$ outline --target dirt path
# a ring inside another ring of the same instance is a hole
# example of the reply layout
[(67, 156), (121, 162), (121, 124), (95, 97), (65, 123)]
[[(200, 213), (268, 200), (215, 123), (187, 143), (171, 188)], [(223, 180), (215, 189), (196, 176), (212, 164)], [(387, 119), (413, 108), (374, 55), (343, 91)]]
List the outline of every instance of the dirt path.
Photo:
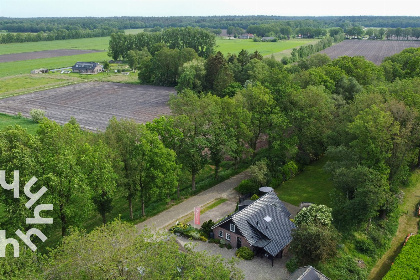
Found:
[(403, 190), (405, 194), (404, 198), (404, 202), (401, 208), (402, 210), (402, 214), (399, 220), (399, 224), (397, 232), (391, 243), (391, 247), (382, 257), (373, 268), (370, 273), (368, 279), (373, 280), (379, 280), (383, 278), (390, 268), (396, 257), (401, 250), (406, 235), (410, 233), (417, 233), (418, 229), (418, 218), (415, 214), (415, 206), (420, 200), (420, 170), (416, 170), (412, 176), (411, 186)]

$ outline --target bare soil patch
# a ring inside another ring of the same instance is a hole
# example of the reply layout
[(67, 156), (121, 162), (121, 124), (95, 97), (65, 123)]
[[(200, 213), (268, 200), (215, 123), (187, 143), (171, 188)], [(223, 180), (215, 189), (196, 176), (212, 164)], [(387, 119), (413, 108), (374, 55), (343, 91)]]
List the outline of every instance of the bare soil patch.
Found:
[(84, 54), (92, 53), (97, 52), (102, 52), (104, 51), (94, 50), (87, 50), (67, 49), (61, 49), (57, 50), (39, 51), (34, 52), (30, 52), (11, 54), (0, 55), (0, 63), (5, 62), (10, 62), (27, 60), (58, 57), (64, 56), (68, 56)]
[(23, 116), (29, 117), (29, 112), (34, 108), (44, 110), (48, 118), (62, 124), (67, 123), (73, 115), (83, 128), (95, 131), (98, 130), (105, 130), (110, 119), (114, 116), (118, 119), (131, 119), (140, 123), (146, 123), (160, 116), (170, 114), (170, 110), (168, 105), (169, 95), (177, 93), (173, 88), (153, 86), (112, 83), (90, 82), (51, 89), (29, 94), (0, 99), (0, 112), (8, 114), (14, 115), (20, 112)]
[(342, 56), (348, 56), (352, 57), (357, 56), (364, 56), (367, 60), (371, 61), (377, 65), (381, 64), (384, 58), (395, 54), (400, 52), (407, 48), (416, 48), (420, 47), (420, 41), (382, 41), (376, 40), (346, 40), (338, 44), (332, 46), (320, 52), (328, 55), (331, 59), (335, 59)]

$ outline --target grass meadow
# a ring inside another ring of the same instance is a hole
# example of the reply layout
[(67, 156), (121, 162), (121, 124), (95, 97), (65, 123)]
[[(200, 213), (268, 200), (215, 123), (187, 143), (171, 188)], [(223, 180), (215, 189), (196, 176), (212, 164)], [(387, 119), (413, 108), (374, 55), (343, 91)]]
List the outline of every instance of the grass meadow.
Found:
[(266, 56), (282, 52), (286, 50), (291, 50), (298, 47), (303, 45), (315, 43), (320, 40), (314, 39), (299, 39), (283, 40), (276, 42), (254, 42), (250, 39), (222, 39), (218, 38), (216, 42), (217, 45), (216, 50), (221, 52), (226, 55), (227, 53), (236, 54), (238, 53), (243, 49), (251, 53), (255, 52), (257, 50), (264, 56)]
[(29, 133), (34, 134), (38, 128), (39, 124), (29, 119), (23, 117), (13, 116), (8, 115), (0, 113), (0, 131), (8, 126), (11, 126), (18, 125), (26, 129)]

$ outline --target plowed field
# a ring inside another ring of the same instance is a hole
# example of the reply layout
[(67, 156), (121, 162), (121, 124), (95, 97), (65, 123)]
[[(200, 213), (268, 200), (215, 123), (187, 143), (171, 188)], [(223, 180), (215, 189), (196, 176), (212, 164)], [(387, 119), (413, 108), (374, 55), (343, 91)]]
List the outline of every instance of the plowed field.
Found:
[(0, 55), (0, 63), (5, 62), (10, 62), (27, 60), (47, 58), (77, 55), (97, 52), (101, 52), (102, 51), (91, 50), (87, 50), (65, 49), (60, 49), (58, 50), (51, 50), (31, 52), (18, 53), (12, 54), (8, 54)]
[(172, 88), (164, 87), (110, 83), (90, 82), (42, 91), (8, 98), (0, 99), (0, 112), (14, 115), (21, 111), (23, 116), (29, 117), (29, 113), (31, 109), (41, 109), (45, 111), (48, 118), (62, 124), (66, 123), (73, 115), (83, 128), (91, 130), (105, 130), (109, 120), (113, 115), (119, 119), (132, 119), (140, 123), (148, 122), (160, 116), (170, 114), (170, 110), (167, 103), (170, 95), (177, 92)]
[(416, 48), (420, 47), (420, 41), (397, 41), (353, 40), (346, 40), (342, 42), (326, 49), (320, 52), (328, 55), (331, 59), (335, 59), (341, 56), (364, 56), (367, 60), (371, 61), (377, 65), (381, 64), (384, 58), (393, 55), (402, 51), (407, 48), (411, 48), (412, 47)]

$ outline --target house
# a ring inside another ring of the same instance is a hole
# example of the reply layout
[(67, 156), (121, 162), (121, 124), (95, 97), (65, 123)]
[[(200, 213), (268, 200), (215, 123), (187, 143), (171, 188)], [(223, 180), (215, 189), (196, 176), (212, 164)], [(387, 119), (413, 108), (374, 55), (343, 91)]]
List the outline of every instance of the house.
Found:
[(246, 34), (239, 35), (238, 38), (239, 39), (252, 39), (255, 37), (253, 36), (255, 35), (251, 34), (246, 33)]
[(239, 248), (245, 246), (253, 250), (256, 255), (265, 256), (273, 261), (275, 257), (282, 257), (283, 253), (287, 250), (292, 239), (291, 232), (295, 227), (294, 223), (290, 220), (290, 213), (274, 192), (269, 192), (247, 206), (215, 224), (212, 228), (214, 235), (216, 239), (223, 239), (226, 243), (230, 243), (235, 248)]
[(262, 36), (261, 41), (266, 42), (273, 42), (277, 40), (277, 38), (273, 37), (263, 37)]
[(93, 62), (78, 62), (72, 67), (72, 71), (76, 73), (92, 74), (96, 74), (103, 71), (103, 66), (97, 63)]
[(295, 271), (289, 276), (288, 280), (329, 280), (329, 278), (328, 278), (320, 272), (311, 266), (307, 266), (299, 268)]

